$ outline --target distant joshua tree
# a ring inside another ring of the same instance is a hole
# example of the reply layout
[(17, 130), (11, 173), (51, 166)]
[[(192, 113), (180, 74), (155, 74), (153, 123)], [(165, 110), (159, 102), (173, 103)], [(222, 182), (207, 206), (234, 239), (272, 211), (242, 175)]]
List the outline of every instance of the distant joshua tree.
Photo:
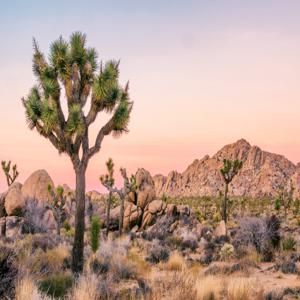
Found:
[(293, 199), (294, 191), (295, 189), (291, 180), (290, 180), (289, 184), (286, 187), (282, 185), (279, 186), (278, 191), (278, 196), (275, 200), (275, 206), (277, 210), (280, 210), (281, 205), (283, 206), (284, 210), (284, 215), (285, 221), (287, 218), (287, 214), (290, 207), (292, 203)]
[(58, 186), (54, 191), (52, 187), (49, 183), (48, 188), (49, 194), (51, 195), (52, 201), (50, 200), (48, 204), (53, 213), (55, 221), (57, 222), (57, 234), (60, 235), (60, 231), (66, 218), (64, 207), (65, 205), (65, 198), (63, 194), (64, 190), (62, 186)]
[[(108, 61), (105, 65), (97, 63), (98, 54), (95, 48), (86, 47), (86, 35), (76, 31), (71, 35), (69, 43), (61, 37), (50, 45), (49, 62), (38, 47), (37, 42), (33, 39), (33, 71), (39, 83), (30, 90), (28, 97), (22, 99), (28, 123), (30, 129), (36, 129), (41, 135), (49, 140), (59, 153), (65, 153), (70, 157), (76, 176), (76, 201), (75, 232), (72, 255), (72, 272), (77, 273), (82, 273), (84, 261), (83, 257), (85, 225), (84, 221), (85, 213), (85, 189), (86, 183), (85, 176), (89, 161), (100, 149), (104, 137), (111, 134), (119, 136), (128, 131), (129, 120), (133, 105), (129, 99), (128, 82), (124, 88), (119, 84), (119, 61)], [(111, 117), (98, 132), (94, 145), (90, 146), (89, 131), (90, 126), (101, 112), (110, 113)], [(63, 110), (62, 102), (65, 97), (67, 102), (67, 115)], [(90, 102), (87, 113), (85, 115), (86, 102)]]
[[(131, 192), (137, 191), (136, 190), (136, 179), (134, 175), (131, 176), (129, 180), (127, 173), (125, 168), (120, 168), (120, 172), (123, 179), (123, 187), (119, 189), (113, 186), (114, 184), (114, 179), (112, 182), (113, 176), (113, 167), (114, 165), (112, 159), (109, 159), (107, 163), (106, 163), (108, 170), (108, 174), (101, 176), (100, 179), (101, 183), (108, 189), (110, 195), (109, 202), (110, 204), (111, 200), (111, 195), (116, 192), (119, 196), (121, 201), (120, 211), (119, 222), (119, 233), (120, 237), (122, 234), (124, 219), (124, 212), (125, 206), (124, 208), (125, 197)], [(106, 220), (107, 224), (107, 228), (109, 227), (108, 223), (109, 219)], [(109, 218), (109, 210), (107, 213)]]
[(242, 167), (243, 162), (239, 160), (235, 160), (233, 161), (228, 159), (224, 159), (223, 162), (223, 166), (220, 170), (222, 176), (225, 184), (224, 197), (224, 199), (222, 205), (222, 217), (225, 223), (227, 223), (228, 218), (227, 211), (228, 191), (228, 187), (231, 182), (235, 176), (236, 175), (237, 175), (239, 171)]
[[(6, 178), (7, 184), (9, 188), (13, 183), (14, 183), (17, 178), (19, 174), (19, 173), (17, 170), (17, 166), (18, 165), (14, 164), (11, 171), (11, 161), (5, 162), (7, 161), (2, 161), (1, 164), (2, 165), (2, 169)], [(1, 235), (5, 236), (6, 234), (6, 218), (5, 216), (4, 222), (2, 225), (2, 226), (0, 234)], [(6, 214), (5, 209), (3, 204), (3, 211), (4, 217)], [(3, 198), (3, 195), (2, 196)]]
[[(1, 163), (3, 172), (4, 172), (7, 182), (8, 187), (12, 185), (12, 184), (17, 178), (19, 174), (19, 172), (17, 170), (17, 166), (18, 165), (14, 164), (11, 171), (11, 161), (5, 162), (7, 161), (2, 161)], [(11, 172), (12, 170), (12, 174)]]
[(115, 180), (113, 176), (114, 172), (114, 164), (112, 159), (110, 157), (109, 159), (106, 163), (108, 174), (107, 174), (100, 176), (100, 180), (103, 186), (104, 186), (108, 189), (109, 193), (107, 200), (107, 204), (106, 221), (106, 237), (108, 236), (109, 230), (110, 216), (110, 212), (112, 197), (112, 191), (114, 184)]

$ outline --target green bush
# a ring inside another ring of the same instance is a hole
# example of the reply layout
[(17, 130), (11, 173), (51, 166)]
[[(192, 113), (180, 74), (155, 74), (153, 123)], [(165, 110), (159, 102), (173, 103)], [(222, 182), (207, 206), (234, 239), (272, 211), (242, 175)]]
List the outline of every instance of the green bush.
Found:
[(295, 239), (291, 236), (287, 236), (289, 237), (284, 238), (282, 242), (282, 247), (284, 251), (292, 251), (296, 250), (296, 244), (297, 244)]
[(280, 210), (281, 206), (281, 202), (280, 198), (276, 198), (275, 201), (275, 208), (278, 212)]
[(71, 230), (71, 226), (68, 220), (65, 220), (63, 224), (64, 229), (65, 227), (66, 232), (70, 231)]
[(97, 216), (93, 216), (91, 222), (91, 246), (92, 250), (94, 253), (98, 250), (99, 246), (99, 242), (100, 226), (100, 218)]
[(64, 297), (73, 284), (73, 279), (71, 275), (69, 274), (55, 274), (57, 275), (52, 275), (45, 279), (40, 281), (39, 284), (39, 290), (44, 293), (51, 297), (58, 298)]

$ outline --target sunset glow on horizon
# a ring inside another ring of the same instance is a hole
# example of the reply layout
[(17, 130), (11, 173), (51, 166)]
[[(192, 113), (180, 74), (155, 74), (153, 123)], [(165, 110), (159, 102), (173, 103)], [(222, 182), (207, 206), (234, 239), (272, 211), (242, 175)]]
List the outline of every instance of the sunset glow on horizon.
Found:
[[(159, 173), (166, 175), (172, 170), (182, 171), (196, 158), (200, 159), (207, 154), (212, 155), (225, 145), (244, 137), (251, 145), (257, 145), (264, 150), (284, 155), (296, 165), (300, 160), (300, 1), (252, 1), (246, 4), (239, 1), (147, 1), (114, 1), (114, 5), (103, 1), (79, 2), (75, 5), (69, 5), (67, 1), (53, 1), (48, 4), (33, 0), (13, 3), (7, 2), (1, 5), (0, 20), (2, 40), (0, 62), (0, 136), (1, 140), (0, 160), (11, 160), (18, 165), (20, 173), (18, 181), (23, 182), (36, 169), (46, 169), (56, 184), (67, 184), (74, 188), (75, 175), (70, 160), (66, 155), (60, 155), (50, 142), (28, 128), (21, 100), (35, 83), (31, 65), (32, 53), (32, 37), (36, 37), (42, 51), (48, 54), (49, 45), (61, 35), (67, 39), (73, 31), (79, 30), (87, 34), (87, 45), (97, 49), (100, 60), (121, 59), (120, 70), (121, 82), (130, 81), (130, 96), (134, 103), (129, 132), (118, 139), (105, 137), (101, 151), (90, 161), (87, 173), (87, 189), (103, 191), (98, 177), (105, 172), (105, 162), (110, 156), (115, 160), (117, 174), (120, 166), (126, 167), (131, 174), (141, 167), (150, 171), (152, 175)], [(91, 129), (91, 141), (93, 141), (103, 121), (101, 115)], [(0, 180), (0, 192), (6, 189), (6, 182), (1, 171)]]

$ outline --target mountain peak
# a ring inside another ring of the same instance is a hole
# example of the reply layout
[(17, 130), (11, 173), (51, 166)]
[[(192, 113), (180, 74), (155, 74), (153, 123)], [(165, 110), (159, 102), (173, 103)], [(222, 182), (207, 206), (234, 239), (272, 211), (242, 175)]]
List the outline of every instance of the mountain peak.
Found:
[(238, 176), (235, 177), (230, 186), (230, 194), (236, 196), (246, 196), (254, 198), (272, 197), (277, 195), (279, 186), (286, 185), (291, 179), (295, 187), (295, 197), (300, 197), (300, 163), (297, 167), (284, 156), (267, 152), (262, 150), (256, 146), (251, 146), (249, 142), (242, 138), (233, 143), (224, 146), (212, 157), (206, 156), (200, 160), (194, 160), (182, 174), (178, 173), (170, 172), (167, 177), (160, 177), (154, 180), (156, 188), (156, 192), (159, 197), (163, 194), (174, 197), (217, 196), (223, 188), (223, 181), (220, 173), (220, 169), (223, 164), (223, 159), (238, 159), (244, 162)]

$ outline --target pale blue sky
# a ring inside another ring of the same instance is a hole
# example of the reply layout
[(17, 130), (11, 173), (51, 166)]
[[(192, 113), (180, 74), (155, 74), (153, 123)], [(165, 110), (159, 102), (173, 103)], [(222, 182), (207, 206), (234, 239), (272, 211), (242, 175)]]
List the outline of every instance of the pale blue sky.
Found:
[[(116, 141), (110, 138), (105, 141), (102, 151), (93, 161), (89, 169), (88, 186), (93, 189), (98, 183), (98, 175), (104, 170), (104, 161), (110, 156), (115, 158), (117, 166), (122, 165), (133, 171), (142, 166), (154, 173), (161, 172), (165, 174), (172, 169), (183, 170), (193, 159), (212, 154), (225, 144), (232, 142), (242, 137), (270, 151), (282, 153), (295, 162), (300, 161), (300, 1), (129, 1), (3, 1), (0, 5), (0, 32), (1, 36), (0, 57), (0, 136), (2, 143), (0, 149), (0, 159), (12, 159), (20, 165), (22, 180), (37, 168), (46, 168), (58, 182), (72, 183), (72, 168), (65, 157), (60, 157), (48, 142), (26, 128), (24, 113), (19, 99), (27, 94), (34, 81), (31, 64), (33, 36), (37, 39), (42, 50), (47, 53), (49, 44), (61, 35), (67, 38), (75, 29), (87, 33), (88, 45), (98, 48), (100, 57), (105, 60), (110, 58), (121, 59), (121, 78), (123, 83), (129, 78), (131, 96), (135, 103), (129, 134)], [(66, 170), (71, 174), (66, 177)]]

